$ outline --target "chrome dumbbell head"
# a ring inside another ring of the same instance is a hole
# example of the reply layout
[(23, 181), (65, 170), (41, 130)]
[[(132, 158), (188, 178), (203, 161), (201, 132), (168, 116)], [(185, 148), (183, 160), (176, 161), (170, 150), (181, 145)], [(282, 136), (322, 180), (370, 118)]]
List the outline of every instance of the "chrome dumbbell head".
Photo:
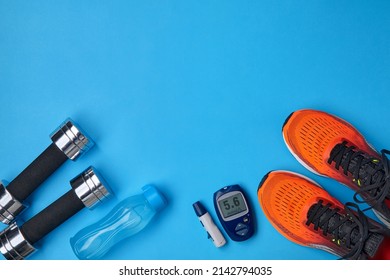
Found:
[(11, 225), (0, 233), (0, 251), (7, 260), (21, 260), (33, 253), (35, 249), (26, 239), (23, 235), (16, 223), (12, 223)]
[(16, 216), (20, 214), (26, 207), (20, 202), (7, 190), (2, 182), (0, 182), (0, 221), (5, 224), (9, 224), (14, 220)]
[(94, 208), (98, 204), (109, 196), (111, 192), (107, 184), (104, 180), (103, 177), (99, 175), (95, 169), (91, 166), (83, 172), (70, 181), (71, 186), (78, 197), (83, 203), (86, 207), (90, 208)]
[(77, 127), (73, 121), (69, 117), (65, 122), (61, 124), (59, 128), (51, 134), (51, 139), (56, 146), (71, 160), (75, 160), (84, 153), (88, 151), (92, 146), (93, 148), (94, 143), (81, 129)]

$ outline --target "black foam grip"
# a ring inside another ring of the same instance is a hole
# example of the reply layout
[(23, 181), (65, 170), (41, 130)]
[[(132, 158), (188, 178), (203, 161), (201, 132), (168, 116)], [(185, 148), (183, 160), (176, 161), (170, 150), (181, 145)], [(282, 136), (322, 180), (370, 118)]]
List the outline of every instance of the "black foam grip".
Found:
[(43, 152), (26, 168), (7, 186), (7, 190), (18, 200), (21, 202), (25, 200), (31, 193), (57, 169), (69, 158), (53, 143)]
[(20, 229), (25, 238), (32, 244), (33, 244), (41, 239), (69, 218), (85, 207), (81, 200), (80, 200), (72, 189), (29, 220), (22, 225)]

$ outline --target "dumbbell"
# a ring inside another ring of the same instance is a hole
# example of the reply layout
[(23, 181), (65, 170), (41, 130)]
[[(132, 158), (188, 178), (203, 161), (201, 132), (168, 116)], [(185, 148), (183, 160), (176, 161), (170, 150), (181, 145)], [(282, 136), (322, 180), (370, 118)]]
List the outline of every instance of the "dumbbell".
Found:
[(110, 190), (104, 180), (96, 171), (93, 167), (90, 167), (70, 181), (71, 190), (66, 193), (43, 210), (19, 227), (16, 222), (11, 223), (7, 228), (0, 233), (0, 252), (7, 260), (20, 260), (24, 259), (30, 255), (36, 250), (34, 244), (40, 240), (53, 230), (82, 209), (86, 207), (91, 209), (110, 196)]
[(26, 198), (44, 181), (68, 159), (75, 160), (80, 156), (87, 151), (94, 145), (93, 141), (84, 134), (74, 123), (71, 119), (67, 119), (61, 124), (59, 128), (50, 135), (52, 142), (46, 149), (5, 188), (4, 184), (0, 181), (0, 222), (7, 224), (12, 222), (18, 214), (20, 214), (26, 207), (23, 203)]

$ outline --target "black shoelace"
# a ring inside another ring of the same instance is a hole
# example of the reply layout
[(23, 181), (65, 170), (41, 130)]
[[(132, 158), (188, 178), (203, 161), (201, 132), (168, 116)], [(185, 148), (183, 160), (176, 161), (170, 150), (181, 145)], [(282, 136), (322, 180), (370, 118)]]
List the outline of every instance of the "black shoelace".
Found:
[[(310, 208), (306, 225), (314, 224), (314, 230), (322, 230), (324, 236), (330, 235), (329, 238), (333, 242), (349, 251), (346, 255), (342, 256), (342, 259), (357, 259), (361, 258), (365, 244), (370, 235), (375, 232), (379, 232), (379, 230), (375, 228), (371, 228), (368, 219), (355, 203), (346, 203), (344, 208), (346, 215), (339, 214), (340, 209), (329, 203), (324, 205), (322, 200), (320, 200)], [(355, 207), (356, 214), (350, 209)]]
[[(355, 194), (354, 197), (355, 202), (360, 203), (368, 202), (371, 206), (363, 211), (373, 208), (381, 204), (390, 193), (390, 165), (387, 155), (390, 155), (390, 151), (386, 150), (381, 150), (381, 160), (367, 155), (361, 151), (357, 151), (355, 146), (347, 146), (348, 142), (344, 141), (340, 144), (337, 144), (332, 150), (328, 162), (330, 165), (334, 160), (336, 169), (339, 170), (340, 166), (342, 167), (345, 175), (348, 175), (348, 172), (352, 173), (353, 179), (360, 188)], [(363, 201), (357, 197), (361, 194), (369, 197)]]

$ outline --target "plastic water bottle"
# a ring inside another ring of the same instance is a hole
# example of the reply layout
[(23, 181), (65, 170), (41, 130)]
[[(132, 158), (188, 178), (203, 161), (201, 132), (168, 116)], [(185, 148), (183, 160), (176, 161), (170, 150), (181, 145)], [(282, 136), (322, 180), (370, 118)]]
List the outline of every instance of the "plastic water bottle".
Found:
[(137, 233), (147, 226), (154, 216), (166, 206), (167, 202), (163, 195), (152, 185), (147, 185), (142, 188), (143, 193), (132, 196), (122, 201), (111, 210), (111, 212), (98, 222), (87, 227), (78, 232), (75, 236), (70, 239), (71, 246), (74, 252), (79, 259), (89, 260), (94, 259), (101, 259), (114, 245), (127, 238)]

